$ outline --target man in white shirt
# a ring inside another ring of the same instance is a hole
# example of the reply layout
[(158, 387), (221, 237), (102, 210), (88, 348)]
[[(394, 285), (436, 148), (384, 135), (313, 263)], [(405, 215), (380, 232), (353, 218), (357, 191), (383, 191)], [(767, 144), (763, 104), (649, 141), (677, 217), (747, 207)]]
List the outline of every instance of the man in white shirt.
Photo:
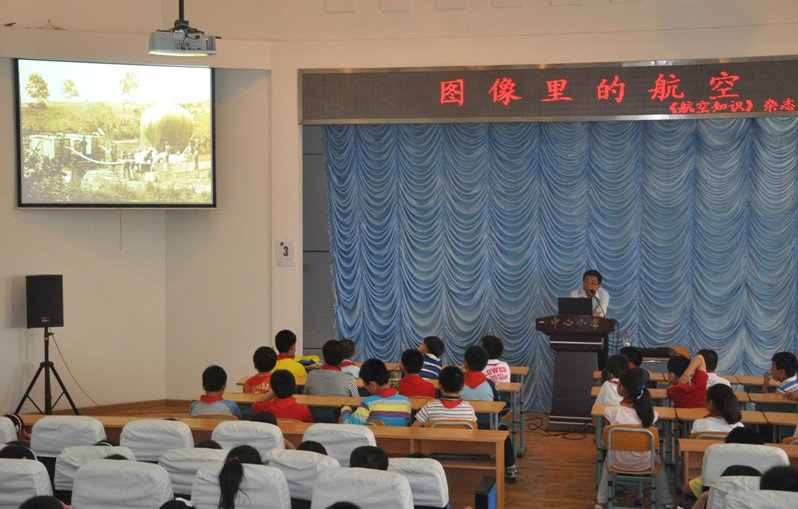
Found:
[[(583, 275), (583, 283), (582, 288), (573, 291), (570, 295), (573, 298), (582, 298), (586, 297), (592, 299), (592, 310), (594, 316), (603, 318), (607, 315), (610, 298), (609, 293), (601, 287), (603, 276), (596, 270), (592, 269), (586, 271)], [(602, 371), (606, 364), (608, 353), (608, 339), (605, 335), (602, 347), (598, 354), (597, 363), (598, 370)]]
[(583, 283), (582, 288), (573, 291), (570, 296), (574, 298), (585, 297), (592, 299), (592, 305), (593, 315), (599, 317), (606, 317), (610, 299), (609, 293), (600, 286), (603, 278), (601, 274), (596, 270), (591, 269), (586, 271), (583, 275)]

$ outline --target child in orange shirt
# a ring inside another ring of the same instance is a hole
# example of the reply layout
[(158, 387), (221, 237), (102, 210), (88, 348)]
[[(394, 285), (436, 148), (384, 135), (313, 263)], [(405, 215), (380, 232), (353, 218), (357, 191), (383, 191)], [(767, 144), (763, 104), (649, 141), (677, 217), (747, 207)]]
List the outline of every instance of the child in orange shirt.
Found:
[(276, 354), (272, 348), (266, 346), (262, 346), (257, 349), (253, 355), (253, 363), (255, 368), (259, 373), (251, 377), (244, 383), (243, 390), (244, 393), (265, 393), (269, 392), (269, 381), (272, 369), (276, 366)]

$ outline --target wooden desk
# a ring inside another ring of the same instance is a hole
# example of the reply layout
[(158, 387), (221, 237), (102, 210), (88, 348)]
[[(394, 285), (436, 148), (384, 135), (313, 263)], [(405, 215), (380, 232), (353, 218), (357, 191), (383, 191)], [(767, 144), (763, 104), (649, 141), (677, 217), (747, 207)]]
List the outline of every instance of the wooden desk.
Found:
[[(653, 372), (649, 371), (649, 376), (650, 374), (649, 380), (655, 382), (666, 382), (667, 378), (665, 373), (657, 372)], [(602, 371), (594, 371), (593, 376), (594, 380), (598, 381), (602, 381)]]
[(769, 424), (783, 426), (798, 426), (798, 413), (778, 412), (763, 412)]
[(785, 411), (791, 411), (796, 406), (797, 402), (789, 399), (785, 399), (781, 393), (749, 393), (750, 401), (756, 404), (772, 404), (785, 405)]
[[(510, 382), (508, 383), (497, 383), (496, 385), (498, 392), (515, 393), (521, 393), (522, 384), (518, 382)], [(296, 378), (295, 381), (297, 387), (303, 387), (306, 385), (307, 379), (305, 378)], [(237, 386), (243, 386), (251, 376), (245, 376), (237, 381)], [(364, 381), (360, 378), (355, 378), (356, 384), (359, 389), (364, 387)], [(437, 389), (439, 388), (439, 384), (438, 380), (427, 380)]]
[[(704, 408), (677, 408), (676, 411), (677, 418), (685, 423), (685, 436), (690, 436), (693, 421), (703, 418), (707, 415), (708, 410)], [(758, 411), (741, 411), (742, 418), (741, 421), (745, 424), (764, 425), (768, 423), (768, 421), (763, 413)]]
[(727, 380), (728, 381), (733, 385), (738, 385), (739, 383), (738, 378), (736, 375), (726, 374), (720, 374), (716, 373), (716, 375)]
[[(691, 479), (701, 475), (701, 471), (704, 452), (711, 445), (718, 444), (718, 442), (713, 440), (701, 440), (697, 439), (681, 438), (679, 441), (679, 445), (683, 458), (683, 483), (687, 482)], [(790, 460), (791, 466), (798, 466), (798, 445), (772, 444), (769, 443), (764, 445), (780, 448), (786, 452)]]
[[(473, 494), (484, 476), (488, 475), (496, 477), (498, 507), (504, 507), (504, 442), (508, 434), (508, 431), (499, 431), (397, 427), (383, 426), (370, 427), (374, 433), (377, 445), (393, 457), (405, 457), (414, 452), (419, 452), (429, 455), (433, 453), (476, 454), (489, 455), (491, 459), (482, 461), (439, 460), (445, 469), (452, 507), (463, 507), (473, 504)], [(303, 423), (281, 423), (280, 427), (285, 437), (293, 443), (299, 444), (309, 424)]]
[[(102, 416), (88, 415), (91, 417), (100, 421), (105, 429), (107, 438), (110, 440), (118, 443), (122, 429), (127, 423), (140, 420), (164, 420), (163, 416), (154, 416), (150, 417), (146, 416)], [(191, 429), (195, 444), (211, 437), (212, 431), (222, 422), (227, 422), (219, 419), (205, 419), (199, 418), (187, 417), (176, 420), (187, 423)], [(32, 428), (32, 425), (47, 416), (40, 414), (24, 414), (23, 419), (27, 428)]]
[[(347, 405), (354, 408), (360, 405), (364, 398), (356, 397), (307, 395), (298, 394), (294, 396), (297, 402), (308, 406), (330, 408), (340, 408)], [(479, 400), (467, 401), (474, 409), (477, 414), (489, 414), (491, 418), (491, 428), (495, 430), (498, 426), (498, 416), (505, 406), (505, 402), (499, 401), (499, 402)], [(224, 393), (224, 398), (237, 403), (248, 404), (252, 404), (263, 399), (263, 394)], [(412, 411), (417, 411), (428, 402), (431, 398), (417, 397), (410, 397)]]
[[(295, 383), (297, 387), (303, 387), (306, 385), (307, 379), (303, 377), (304, 378), (295, 378)], [(253, 376), (245, 376), (237, 381), (236, 385), (242, 386)], [(355, 378), (356, 384), (359, 389), (364, 387), (364, 384), (361, 378)]]
[[(498, 507), (504, 507), (504, 442), (509, 432), (503, 431), (377, 426), (371, 428), (378, 444), (388, 455), (405, 457), (414, 452), (421, 452), (428, 455), (433, 453), (478, 454), (490, 456), (489, 460), (473, 461), (441, 460), (446, 472), (453, 507), (463, 507), (473, 503), (473, 494), (484, 476), (488, 475), (496, 477)], [(155, 417), (90, 416), (102, 422), (109, 439), (117, 441), (124, 425), (132, 421), (149, 419), (163, 420)], [(192, 431), (195, 443), (211, 437), (212, 431), (224, 420), (189, 418), (178, 419), (188, 424)], [(311, 424), (306, 423), (279, 423), (283, 436), (294, 444), (300, 444), (305, 431)], [(38, 414), (21, 415), (28, 429), (45, 415)]]
[[(763, 376), (743, 376), (739, 375), (741, 376), (736, 376), (737, 381), (736, 383), (740, 385), (754, 387), (761, 387), (763, 382)], [(771, 379), (770, 383), (770, 387), (776, 387), (781, 384), (776, 381)]]
[[(775, 443), (781, 443), (782, 439), (784, 436), (782, 427), (798, 427), (798, 413), (788, 412), (763, 412), (768, 421), (768, 424), (772, 425), (772, 441)], [(789, 432), (794, 434), (794, 430)]]
[[(667, 394), (666, 396), (667, 389), (649, 389), (652, 399), (667, 399)], [(737, 397), (740, 403), (747, 403), (751, 401), (749, 394), (743, 391), (734, 391), (734, 393)]]

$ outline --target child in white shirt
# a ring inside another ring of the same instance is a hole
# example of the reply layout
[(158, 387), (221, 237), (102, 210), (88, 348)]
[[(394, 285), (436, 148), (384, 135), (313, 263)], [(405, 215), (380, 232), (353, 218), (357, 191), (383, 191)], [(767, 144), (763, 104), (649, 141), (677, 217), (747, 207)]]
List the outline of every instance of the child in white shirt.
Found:
[(704, 358), (706, 366), (706, 371), (708, 379), (707, 382), (707, 389), (716, 384), (722, 384), (731, 387), (730, 382), (726, 379), (719, 376), (715, 373), (718, 362), (718, 355), (714, 350), (708, 349), (702, 349), (697, 353)]
[(483, 372), (487, 378), (495, 383), (509, 383), (511, 380), (510, 368), (507, 362), (499, 360), (503, 352), (503, 342), (497, 337), (488, 335), (482, 338), (481, 345), (488, 353), (489, 359), (487, 364)]
[(703, 418), (695, 420), (692, 427), (692, 433), (705, 431), (720, 432), (730, 432), (733, 428), (743, 426), (739, 402), (732, 389), (725, 385), (717, 384), (707, 389), (706, 397), (708, 414)]
[[(633, 426), (651, 427), (656, 421), (658, 416), (652, 407), (649, 391), (645, 388), (643, 371), (639, 369), (631, 369), (626, 371), (619, 381), (618, 392), (623, 398), (620, 405), (607, 407), (604, 412), (604, 418), (609, 425), (623, 424)], [(608, 458), (604, 461), (601, 478), (597, 493), (594, 509), (605, 509), (608, 498), (608, 481), (610, 473), (609, 466), (628, 471), (645, 471), (651, 469), (651, 452), (622, 451), (611, 453)], [(656, 489), (658, 505), (668, 506), (674, 504), (674, 498), (669, 486), (665, 468), (660, 468), (654, 478)], [(654, 462), (659, 462), (657, 457)]]
[(609, 374), (610, 379), (603, 383), (600, 391), (596, 399), (596, 404), (609, 405), (619, 405), (623, 399), (618, 392), (619, 380), (628, 369), (629, 361), (623, 355), (614, 355), (607, 358), (606, 368)]

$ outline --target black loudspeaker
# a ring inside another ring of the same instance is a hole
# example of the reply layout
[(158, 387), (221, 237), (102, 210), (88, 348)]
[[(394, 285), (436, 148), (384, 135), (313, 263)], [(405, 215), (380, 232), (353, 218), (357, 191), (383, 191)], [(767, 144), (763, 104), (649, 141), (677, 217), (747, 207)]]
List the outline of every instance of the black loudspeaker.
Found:
[(27, 328), (63, 327), (63, 275), (33, 275), (26, 277), (27, 309)]

